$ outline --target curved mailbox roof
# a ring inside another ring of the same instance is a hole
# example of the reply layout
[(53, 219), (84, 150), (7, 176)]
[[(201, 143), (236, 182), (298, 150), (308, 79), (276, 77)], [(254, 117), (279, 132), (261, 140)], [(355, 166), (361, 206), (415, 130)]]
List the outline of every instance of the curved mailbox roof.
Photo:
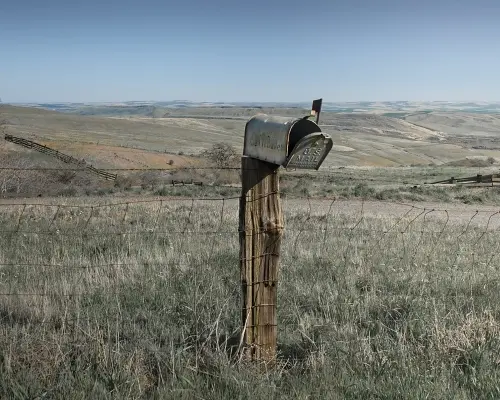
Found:
[(315, 123), (306, 117), (302, 119), (276, 116), (271, 116), (264, 114), (258, 114), (249, 120), (246, 125), (245, 130), (244, 149), (243, 154), (257, 159), (280, 165), (284, 165), (287, 161), (293, 149), (302, 139), (311, 134), (316, 133), (321, 133), (320, 127)]

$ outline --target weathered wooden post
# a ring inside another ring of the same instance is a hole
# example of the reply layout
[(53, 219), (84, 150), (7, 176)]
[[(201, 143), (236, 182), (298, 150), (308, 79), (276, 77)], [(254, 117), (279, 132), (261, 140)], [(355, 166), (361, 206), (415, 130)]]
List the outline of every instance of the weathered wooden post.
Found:
[(243, 296), (243, 304), (242, 317), (245, 352), (248, 359), (271, 361), (276, 357), (276, 339), (277, 335), (276, 316), (277, 285), (281, 240), (283, 229), (283, 218), (279, 193), (279, 177), (278, 172), (279, 166), (244, 156), (242, 160), (242, 195), (240, 201), (240, 265)]
[[(259, 361), (272, 362), (276, 359), (277, 345), (277, 289), (281, 241), (284, 227), (279, 190), (279, 170), (281, 166), (302, 169), (318, 169), (333, 146), (331, 136), (322, 133), (318, 125), (307, 116), (301, 119), (293, 119), (282, 117), (273, 117), (260, 113), (248, 121), (245, 128), (245, 138), (242, 162), (242, 192), (240, 200), (239, 230), (240, 234), (240, 266), (243, 301), (242, 314), (242, 342), (245, 359)], [(313, 105), (313, 111), (319, 114), (318, 100)]]

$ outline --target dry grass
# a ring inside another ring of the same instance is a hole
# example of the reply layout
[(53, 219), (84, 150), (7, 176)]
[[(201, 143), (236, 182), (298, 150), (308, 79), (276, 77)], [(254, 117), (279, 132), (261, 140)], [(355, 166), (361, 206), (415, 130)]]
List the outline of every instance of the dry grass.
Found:
[(0, 359), (0, 398), (254, 398), (395, 398), (474, 399), (499, 398), (500, 360), (500, 315), (497, 230), (485, 231), (487, 222), (447, 221), (445, 213), (396, 212), (381, 219), (356, 207), (344, 212), (332, 202), (285, 200), (286, 223), (279, 291), (279, 366), (263, 374), (234, 358), (232, 351), (239, 325), (240, 290), (238, 264), (237, 201), (176, 200), (80, 208), (83, 199), (66, 200), (72, 206), (0, 206)]

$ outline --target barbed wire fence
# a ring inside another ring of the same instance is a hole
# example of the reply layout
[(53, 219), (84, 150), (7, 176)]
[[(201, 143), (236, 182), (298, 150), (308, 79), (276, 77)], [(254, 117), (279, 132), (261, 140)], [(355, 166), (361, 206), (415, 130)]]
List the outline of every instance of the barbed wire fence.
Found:
[[(167, 192), (162, 187), (196, 186), (214, 188), (241, 188), (241, 167), (201, 166), (195, 166), (160, 168), (98, 168), (103, 173), (116, 175), (116, 180), (105, 182), (89, 175), (88, 169), (62, 165), (57, 167), (23, 166), (0, 166), (0, 197), (13, 197), (25, 194), (29, 196), (52, 196), (71, 192), (68, 188), (76, 187), (82, 190), (87, 194), (94, 194), (112, 187), (124, 187), (139, 186), (157, 191), (161, 194)], [(364, 177), (357, 172), (340, 177), (333, 171), (324, 171), (322, 178), (316, 178), (318, 185), (322, 186), (341, 183), (343, 187), (362, 185), (379, 185), (386, 188), (407, 188), (411, 190), (428, 183), (423, 181), (417, 182), (412, 182), (404, 178)], [(298, 184), (301, 177), (308, 180), (308, 175), (301, 174), (294, 170), (288, 170), (289, 176), (283, 175), (288, 180), (286, 184)], [(321, 183), (321, 179), (326, 181)]]
[[(165, 168), (103, 168), (99, 170), (121, 177), (136, 174), (157, 174), (160, 185), (194, 187), (179, 193), (169, 190), (159, 192), (156, 197), (103, 199), (77, 196), (63, 200), (52, 197), (28, 200), (15, 197), (0, 199), (0, 323), (12, 327), (12, 342), (18, 328), (34, 341), (51, 331), (61, 348), (100, 346), (116, 353), (126, 346), (139, 347), (144, 343), (160, 347), (169, 341), (173, 352), (192, 352), (195, 356), (190, 360), (197, 368), (207, 351), (215, 349), (234, 354), (242, 347), (241, 334), (242, 293), (240, 270), (239, 182), (240, 167), (170, 166)], [(372, 297), (381, 303), (382, 313), (366, 317), (393, 329), (409, 298), (422, 299), (440, 291), (446, 281), (451, 291), (464, 286), (465, 296), (472, 297), (488, 286), (500, 285), (495, 271), (498, 263), (500, 211), (493, 208), (449, 205), (434, 207), (398, 202), (356, 199), (340, 200), (334, 197), (312, 197), (291, 192), (282, 196), (285, 225), (282, 241), (278, 293), (278, 343), (296, 338), (301, 347), (317, 352), (322, 342), (332, 339), (321, 333), (335, 325), (333, 298), (340, 304), (354, 302), (356, 297)], [(0, 186), (9, 180), (11, 185), (32, 184), (51, 174), (89, 174), (83, 168), (68, 166), (10, 165), (0, 167)], [(354, 172), (349, 175), (350, 184), (420, 185), (424, 182), (412, 183), (408, 177), (365, 177)], [(395, 306), (381, 301), (381, 292), (391, 293)], [(218, 173), (232, 173), (231, 184), (217, 178)], [(231, 188), (230, 192), (214, 192), (210, 188)], [(324, 174), (326, 181), (337, 178), (328, 171)], [(357, 327), (365, 330), (365, 321)], [(361, 334), (356, 340), (366, 340)]]
[(36, 196), (43, 197), (59, 196), (80, 194), (85, 195), (108, 194), (113, 192), (127, 190), (135, 187), (145, 190), (156, 191), (160, 194), (167, 192), (164, 188), (172, 187), (193, 186), (215, 188), (229, 188), (242, 187), (239, 183), (239, 168), (227, 167), (206, 167), (202, 166), (190, 167), (148, 168), (134, 168), (98, 169), (103, 173), (112, 173), (117, 179), (105, 181), (88, 172), (88, 168), (77, 168), (65, 165), (54, 167), (46, 167), (23, 165), (19, 166), (0, 166), (0, 197), (11, 198), (23, 196), (32, 197)]
[[(150, 296), (157, 291), (168, 291), (170, 279), (194, 280), (193, 287), (199, 290), (192, 308), (200, 307), (199, 300), (207, 297), (217, 300), (210, 306), (219, 312), (221, 305), (235, 312), (239, 303), (238, 266), (238, 196), (225, 198), (159, 199), (96, 203), (74, 198), (70, 203), (10, 201), (0, 202), (0, 293), (3, 319), (15, 319), (21, 307), (27, 320), (47, 323), (76, 321), (92, 316), (82, 310), (82, 305), (89, 296), (103, 296), (107, 299), (124, 295), (124, 287), (132, 286), (137, 299)], [(415, 271), (423, 281), (428, 283), (445, 269), (450, 272), (450, 280), (458, 269), (472, 274), (494, 268), (498, 251), (498, 227), (500, 223), (500, 211), (489, 209), (474, 210), (461, 208), (431, 209), (404, 203), (354, 201), (344, 202), (333, 199), (285, 198), (283, 205), (286, 223), (283, 238), (280, 299), (297, 302), (300, 296), (292, 296), (297, 279), (306, 271), (320, 277), (334, 278), (349, 270), (356, 279), (368, 282), (386, 271)], [(235, 313), (232, 319), (235, 328), (238, 322)], [(317, 280), (310, 280), (311, 284), (318, 285)]]
[[(241, 294), (239, 262), (239, 185), (219, 183), (188, 176), (184, 178), (163, 176), (162, 184), (173, 186), (192, 186), (202, 190), (212, 187), (235, 189), (235, 195), (217, 195), (188, 190), (181, 196), (177, 193), (142, 199), (122, 198), (106, 199), (78, 197), (36, 199), (12, 198), (0, 199), (0, 323), (4, 329), (0, 336), (19, 365), (39, 360), (37, 350), (53, 351), (55, 369), (64, 364), (72, 366), (79, 357), (90, 360), (80, 372), (95, 363), (111, 371), (136, 368), (134, 374), (147, 377), (152, 381), (139, 384), (139, 392), (169, 380), (165, 373), (170, 373), (174, 379), (182, 375), (182, 367), (218, 378), (224, 374), (221, 370), (207, 368), (205, 364), (213, 364), (211, 350), (234, 355), (241, 346)], [(370, 331), (381, 325), (395, 341), (409, 333), (401, 327), (416, 318), (416, 304), (430, 303), (446, 324), (447, 317), (462, 308), (464, 313), (497, 312), (487, 296), (488, 292), (500, 289), (498, 270), (500, 211), (491, 207), (442, 204), (438, 206), (362, 199), (342, 200), (332, 197), (314, 197), (287, 193), (282, 197), (285, 225), (281, 249), (278, 297), (278, 337), (281, 359), (307, 357), (307, 352), (320, 358), (325, 344), (368, 365), (390, 354)], [(238, 175), (240, 167), (171, 167), (167, 168), (114, 168), (102, 170), (118, 174), (151, 172), (162, 174), (228, 171)], [(49, 173), (86, 172), (78, 168), (19, 167), (0, 167), (0, 176), (14, 174), (18, 180), (28, 180), (24, 173), (34, 173), (36, 178)], [(412, 185), (405, 177), (398, 181), (376, 177), (366, 180), (362, 175), (353, 177), (352, 182)], [(456, 308), (441, 310), (440, 297), (456, 298)], [(421, 345), (418, 338), (409, 336), (407, 344)], [(485, 319), (496, 331), (495, 319)]]
[[(134, 391), (141, 393), (194, 371), (218, 379), (226, 373), (220, 367), (220, 358), (233, 365), (241, 360), (243, 343), (241, 335), (242, 291), (240, 268), (240, 195), (210, 196), (197, 196), (32, 198), (0, 199), (0, 324), (3, 328), (0, 340), (9, 345), (12, 369), (31, 368), (42, 376), (48, 369), (55, 377), (61, 364), (80, 373), (89, 367), (115, 375), (129, 368), (132, 379), (143, 379)], [(483, 206), (447, 205), (432, 207), (421, 204), (357, 199), (345, 200), (287, 195), (281, 198), (284, 220), (278, 288), (277, 319), (279, 361), (289, 366), (320, 360), (323, 349), (340, 349), (351, 362), (360, 356), (363, 363), (375, 362), (384, 354), (376, 348), (387, 344), (370, 332), (376, 329), (386, 330), (395, 341), (421, 310), (416, 306), (433, 302), (432, 309), (446, 308), (439, 300), (440, 296), (456, 297), (457, 308), (444, 309), (440, 315), (452, 314), (461, 307), (467, 312), (476, 312), (486, 290), (500, 289), (498, 270), (500, 210)]]

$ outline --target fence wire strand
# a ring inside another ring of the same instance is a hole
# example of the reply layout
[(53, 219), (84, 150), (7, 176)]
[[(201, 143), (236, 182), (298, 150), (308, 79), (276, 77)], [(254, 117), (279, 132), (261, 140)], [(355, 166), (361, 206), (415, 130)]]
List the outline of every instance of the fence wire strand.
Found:
[[(193, 281), (196, 288), (191, 303), (184, 306), (190, 312), (200, 312), (221, 283), (214, 277), (207, 277), (206, 271), (233, 271), (232, 296), (239, 298), (238, 244), (241, 231), (238, 221), (239, 196), (216, 198), (193, 197), (185, 199), (168, 198), (131, 200), (102, 203), (86, 203), (79, 199), (71, 203), (52, 203), (13, 200), (0, 202), (0, 298), (0, 306), (6, 316), (13, 315), (21, 304), (31, 305), (35, 322), (37, 313), (44, 313), (44, 306), (35, 299), (44, 297), (56, 314), (47, 319), (76, 323), (92, 316), (87, 314), (74, 318), (81, 302), (90, 297), (103, 296), (112, 304), (111, 298), (124, 296), (122, 285), (133, 285), (129, 292), (145, 300), (177, 276)], [(496, 259), (499, 223), (498, 210), (463, 208), (435, 208), (398, 202), (368, 201), (341, 201), (334, 198), (309, 198), (282, 198), (285, 223), (282, 240), (282, 283), (295, 270), (289, 266), (320, 262), (317, 266), (328, 265), (329, 270), (317, 273), (335, 275), (352, 267), (366, 275), (378, 268), (397, 268), (409, 270), (423, 264), (429, 280), (438, 268), (476, 270), (491, 267)], [(267, 248), (259, 258), (278, 255)], [(260, 281), (269, 280), (264, 267)], [(204, 329), (200, 318), (197, 335)], [(297, 302), (295, 309), (306, 307)]]

